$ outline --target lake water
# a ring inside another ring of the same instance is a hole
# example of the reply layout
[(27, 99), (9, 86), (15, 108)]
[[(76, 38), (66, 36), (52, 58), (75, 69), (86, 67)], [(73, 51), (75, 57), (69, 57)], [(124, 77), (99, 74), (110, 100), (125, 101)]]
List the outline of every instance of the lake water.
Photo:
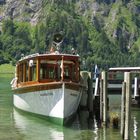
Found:
[[(90, 121), (90, 123), (87, 119), (87, 113), (82, 111), (81, 110), (79, 118), (77, 114), (77, 116), (70, 126), (64, 127), (45, 121), (47, 120), (42, 119), (19, 112), (18, 111), (14, 109), (12, 102), (12, 92), (10, 86), (10, 82), (12, 78), (11, 74), (6, 76), (1, 74), (0, 75), (0, 140), (119, 140), (121, 139), (120, 132), (119, 134), (120, 129), (113, 129), (112, 127), (106, 128), (98, 128), (97, 125), (96, 121)], [(132, 140), (136, 140), (140, 139), (140, 130), (137, 128), (140, 128), (140, 109), (134, 109), (133, 107), (131, 117), (131, 132), (130, 130)], [(115, 113), (119, 113), (120, 111), (120, 96), (116, 95), (112, 96), (110, 96), (110, 108), (111, 112)]]

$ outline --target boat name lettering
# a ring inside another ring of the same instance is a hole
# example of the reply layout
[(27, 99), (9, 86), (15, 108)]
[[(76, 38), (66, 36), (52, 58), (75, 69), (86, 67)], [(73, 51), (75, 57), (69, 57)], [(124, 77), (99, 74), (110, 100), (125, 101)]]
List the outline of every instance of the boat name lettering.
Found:
[(54, 94), (52, 93), (42, 93), (44, 94), (40, 94), (40, 96), (52, 96)]

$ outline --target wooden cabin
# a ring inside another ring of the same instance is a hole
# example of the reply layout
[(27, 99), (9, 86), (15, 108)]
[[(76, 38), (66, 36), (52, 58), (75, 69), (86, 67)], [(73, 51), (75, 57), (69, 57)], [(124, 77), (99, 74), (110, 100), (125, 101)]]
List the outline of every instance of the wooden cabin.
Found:
[(39, 54), (36, 56), (26, 57), (20, 60), (17, 64), (16, 70), (17, 78), (17, 85), (18, 87), (25, 86), (31, 84), (31, 85), (36, 84), (43, 83), (60, 81), (64, 81), (79, 82), (79, 75), (80, 71), (79, 64), (79, 56), (67, 55), (55, 55), (47, 54), (39, 55)]

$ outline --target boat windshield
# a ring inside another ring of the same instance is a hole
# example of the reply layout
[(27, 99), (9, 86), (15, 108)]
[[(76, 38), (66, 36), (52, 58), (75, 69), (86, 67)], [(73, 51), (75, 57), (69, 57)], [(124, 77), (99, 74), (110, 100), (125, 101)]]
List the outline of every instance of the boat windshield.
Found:
[(66, 60), (67, 61), (63, 60), (41, 60), (40, 63), (40, 80), (42, 81), (51, 80), (60, 81), (58, 80), (72, 81), (76, 81), (80, 79), (76, 79), (77, 77), (76, 75), (78, 74), (76, 66), (76, 63), (74, 61)]

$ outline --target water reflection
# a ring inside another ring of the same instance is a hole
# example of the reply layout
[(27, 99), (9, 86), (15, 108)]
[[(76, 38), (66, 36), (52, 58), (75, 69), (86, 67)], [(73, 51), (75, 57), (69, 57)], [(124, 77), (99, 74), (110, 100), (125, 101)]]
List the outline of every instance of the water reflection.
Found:
[(98, 140), (98, 123), (96, 119), (95, 118), (94, 125), (95, 127), (93, 131), (95, 135), (95, 136), (94, 140)]
[(138, 134), (137, 136), (138, 130), (138, 122), (136, 121), (136, 117), (133, 117), (134, 125), (133, 124), (134, 128), (133, 132), (134, 136), (134, 140), (137, 140)]
[[(87, 111), (81, 111), (74, 121), (75, 122), (72, 122), (71, 126), (64, 127), (56, 125), (50, 123), (45, 120), (18, 112), (17, 110), (13, 109), (12, 100), (12, 96), (8, 81), (12, 81), (8, 79), (4, 81), (6, 82), (0, 83), (0, 140), (118, 140), (122, 139), (120, 135), (119, 129), (105, 128), (98, 128), (100, 127), (98, 122), (99, 121), (95, 120), (100, 117), (98, 116), (94, 119), (89, 119), (89, 115)], [(140, 111), (139, 109), (136, 111), (132, 111), (131, 128), (131, 139), (132, 139), (136, 140), (140, 138)], [(121, 100), (120, 96), (114, 95), (110, 97), (110, 111), (113, 110), (113, 111), (120, 110), (120, 104)], [(2, 77), (1, 81), (5, 80)]]
[(63, 129), (62, 128), (52, 124), (47, 123), (46, 120), (43, 120), (35, 118), (31, 116), (27, 116), (22, 113), (21, 113), (14, 109), (13, 114), (15, 126), (19, 131), (21, 133), (25, 135), (25, 139), (34, 140), (41, 140), (45, 139), (62, 140), (64, 139)]
[(90, 118), (92, 117), (89, 117), (89, 112), (85, 110), (80, 110), (82, 111), (79, 111), (78, 117), (80, 129), (83, 130), (88, 130), (88, 131), (93, 133), (91, 133), (92, 135), (92, 139), (96, 140), (100, 137), (97, 136), (99, 135), (98, 132), (99, 127), (98, 129), (99, 123), (95, 118), (97, 117)]
[[(29, 140), (44, 140), (45, 137), (45, 139), (60, 140), (69, 140), (73, 139), (78, 140), (98, 140), (98, 129), (96, 119), (95, 121), (91, 120), (88, 119), (88, 113), (82, 112), (81, 113), (78, 117), (78, 114), (75, 120), (72, 124), (71, 126), (64, 127), (60, 126), (50, 123), (45, 120), (41, 119), (31, 116), (24, 114), (14, 109), (13, 112), (13, 118), (15, 127), (18, 131), (19, 134), (20, 132), (23, 136), (24, 134), (24, 139)], [(85, 113), (85, 115), (82, 114)]]

